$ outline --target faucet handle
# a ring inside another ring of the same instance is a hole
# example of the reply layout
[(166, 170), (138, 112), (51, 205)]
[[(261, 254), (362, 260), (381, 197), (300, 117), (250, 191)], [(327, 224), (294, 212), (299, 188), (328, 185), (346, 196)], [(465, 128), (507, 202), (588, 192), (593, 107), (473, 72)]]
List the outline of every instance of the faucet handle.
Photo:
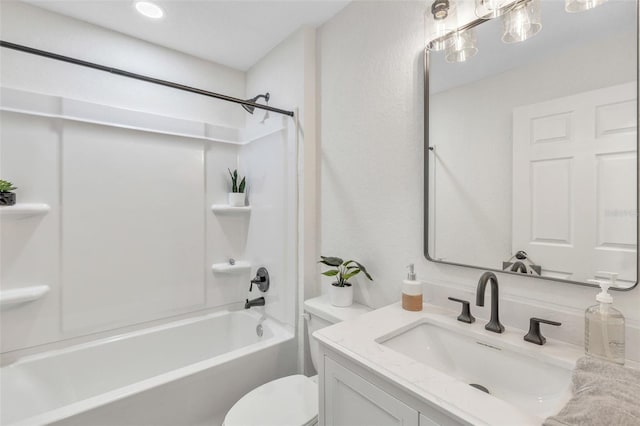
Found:
[(555, 326), (560, 326), (562, 323), (554, 321), (538, 318), (532, 317), (530, 320), (530, 324), (528, 333), (524, 336), (524, 340), (532, 343), (540, 345), (544, 345), (547, 339), (541, 334), (540, 327), (540, 323), (548, 324)]
[(250, 286), (249, 290), (251, 293), (254, 283), (262, 293), (267, 292), (270, 286), (269, 274), (266, 268), (260, 267), (257, 271), (256, 276), (250, 282)]
[(462, 310), (461, 314), (457, 318), (457, 320), (463, 322), (471, 324), (471, 323), (475, 322), (475, 318), (472, 315), (470, 311), (470, 302), (468, 301), (451, 297), (447, 298), (452, 301), (462, 303)]

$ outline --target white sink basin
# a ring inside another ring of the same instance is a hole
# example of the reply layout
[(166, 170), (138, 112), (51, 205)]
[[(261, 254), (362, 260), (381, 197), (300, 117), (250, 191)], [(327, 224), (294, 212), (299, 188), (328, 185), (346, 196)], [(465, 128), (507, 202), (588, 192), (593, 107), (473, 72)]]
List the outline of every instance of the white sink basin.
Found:
[(377, 339), (378, 343), (463, 382), (469, 384), (476, 384), (485, 387), (491, 395), (538, 417), (543, 418), (557, 413), (565, 404), (571, 396), (571, 368), (548, 362), (541, 354), (541, 348), (533, 344), (529, 351), (526, 347), (518, 349), (514, 347), (510, 348), (503, 336), (496, 334), (495, 338), (480, 332), (463, 332), (464, 328), (444, 328), (436, 323), (426, 320), (398, 334)]

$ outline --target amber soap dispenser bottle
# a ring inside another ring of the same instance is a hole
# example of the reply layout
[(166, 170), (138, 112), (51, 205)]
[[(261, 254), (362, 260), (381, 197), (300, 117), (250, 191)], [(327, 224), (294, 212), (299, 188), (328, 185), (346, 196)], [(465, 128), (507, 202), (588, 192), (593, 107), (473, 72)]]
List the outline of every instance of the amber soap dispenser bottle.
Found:
[(409, 311), (421, 311), (423, 307), (422, 282), (416, 280), (416, 275), (414, 271), (414, 265), (410, 264), (408, 267), (409, 270), (408, 275), (406, 280), (403, 280), (402, 291), (402, 308)]

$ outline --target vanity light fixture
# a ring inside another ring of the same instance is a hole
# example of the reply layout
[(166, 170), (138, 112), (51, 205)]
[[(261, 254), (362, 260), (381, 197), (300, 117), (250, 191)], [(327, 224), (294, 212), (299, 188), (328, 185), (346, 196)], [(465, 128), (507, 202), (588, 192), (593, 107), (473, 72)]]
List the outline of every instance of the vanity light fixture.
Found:
[(601, 5), (608, 0), (565, 0), (565, 11), (570, 13), (574, 13), (589, 10)]
[(447, 46), (445, 52), (445, 60), (450, 63), (456, 63), (463, 62), (476, 55), (478, 51), (476, 44), (476, 36), (473, 28), (469, 28), (469, 29), (457, 31), (448, 38), (452, 40)]
[(427, 49), (434, 51), (440, 51), (444, 50), (450, 42), (450, 38), (445, 35), (452, 33), (458, 27), (457, 22), (456, 9), (454, 0), (434, 0), (425, 12), (425, 20), (426, 38), (431, 41), (427, 45)]
[(510, 10), (509, 4), (513, 5), (514, 4), (513, 0), (475, 0), (475, 14), (478, 18), (487, 19), (497, 18)]
[(525, 41), (539, 32), (542, 28), (541, 15), (540, 0), (529, 0), (517, 4), (506, 14), (502, 16), (504, 32), (501, 40), (506, 43), (513, 43)]
[(136, 1), (134, 5), (138, 12), (146, 17), (153, 19), (161, 19), (164, 15), (164, 11), (161, 7), (154, 3), (147, 1)]

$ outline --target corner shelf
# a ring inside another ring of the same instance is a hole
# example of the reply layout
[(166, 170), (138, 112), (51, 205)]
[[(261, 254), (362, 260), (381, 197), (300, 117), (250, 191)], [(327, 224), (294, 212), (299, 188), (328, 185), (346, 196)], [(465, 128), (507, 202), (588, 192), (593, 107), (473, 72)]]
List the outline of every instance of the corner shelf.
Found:
[(251, 264), (247, 261), (236, 261), (234, 265), (227, 263), (217, 263), (212, 265), (212, 271), (215, 273), (221, 273), (228, 274), (235, 273), (250, 272), (251, 268)]
[(50, 288), (48, 285), (38, 285), (36, 286), (32, 286), (14, 289), (0, 291), (0, 305), (2, 308), (29, 302), (39, 299), (49, 292)]
[(226, 215), (239, 214), (249, 213), (251, 210), (251, 206), (236, 207), (228, 205), (220, 204), (215, 204), (211, 206), (211, 210), (216, 214)]
[(35, 216), (44, 215), (50, 211), (51, 209), (48, 204), (40, 203), (18, 203), (12, 206), (0, 206), (0, 217), (4, 217), (12, 219), (22, 219), (28, 217)]

